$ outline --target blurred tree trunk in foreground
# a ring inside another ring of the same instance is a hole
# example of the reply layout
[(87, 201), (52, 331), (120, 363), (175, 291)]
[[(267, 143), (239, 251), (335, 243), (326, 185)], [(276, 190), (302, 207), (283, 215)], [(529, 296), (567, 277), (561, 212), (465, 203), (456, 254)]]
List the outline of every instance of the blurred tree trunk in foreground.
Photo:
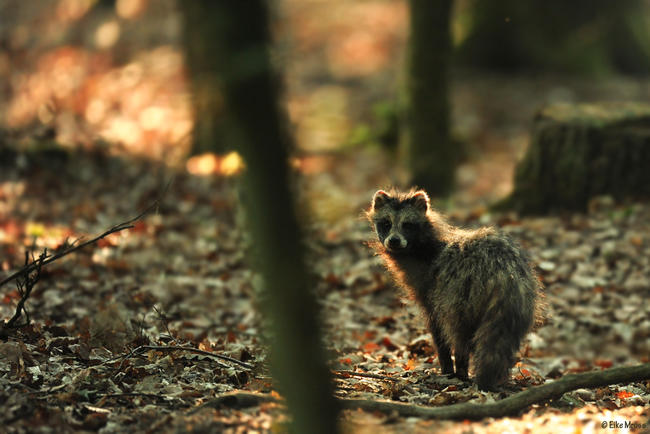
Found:
[(450, 142), (449, 124), (448, 69), (451, 51), (450, 28), (450, 19), (452, 0), (410, 0), (410, 38), (408, 47), (406, 102), (404, 117), (405, 124), (403, 148), (412, 183), (427, 190), (431, 195), (447, 195), (453, 188), (455, 172), (461, 150)]
[(184, 21), (192, 24), (183, 26), (185, 63), (189, 73), (195, 123), (193, 130), (191, 154), (197, 154), (211, 152), (222, 154), (232, 150), (224, 111), (222, 94), (218, 82), (219, 60), (214, 54), (212, 45), (214, 40), (219, 37), (218, 30), (213, 24), (219, 17), (214, 16), (217, 8), (204, 7), (203, 2), (198, 1), (179, 2)]
[(556, 210), (586, 210), (590, 199), (596, 196), (609, 195), (616, 199), (635, 198), (650, 199), (650, 108), (649, 104), (629, 103), (610, 103), (606, 104), (561, 104), (550, 106), (541, 111), (536, 118), (528, 153), (516, 169), (514, 192), (502, 205), (513, 207), (523, 213), (545, 213)]
[[(205, 36), (211, 39), (202, 43), (209, 45), (227, 112), (231, 122), (234, 149), (241, 153), (247, 166), (244, 176), (246, 202), (244, 206), (253, 246), (257, 255), (255, 263), (264, 280), (265, 299), (261, 303), (272, 327), (271, 365), (273, 373), (286, 400), (293, 417), (293, 431), (301, 433), (337, 433), (337, 408), (320, 338), (317, 304), (310, 290), (310, 284), (304, 263), (299, 226), (289, 184), (288, 154), (290, 141), (283, 114), (279, 107), (279, 83), (271, 67), (268, 50), (270, 42), (270, 35), (266, 2), (262, 0), (237, 1), (225, 0), (192, 0), (193, 6), (201, 5), (201, 14), (210, 17), (212, 29)], [(185, 22), (185, 26), (192, 27), (194, 22)]]

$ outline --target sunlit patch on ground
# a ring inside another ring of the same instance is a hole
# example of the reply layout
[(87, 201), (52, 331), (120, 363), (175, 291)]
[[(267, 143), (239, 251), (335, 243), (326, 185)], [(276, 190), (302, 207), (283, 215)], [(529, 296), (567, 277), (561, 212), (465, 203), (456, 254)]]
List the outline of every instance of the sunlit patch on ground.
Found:
[(186, 163), (186, 168), (188, 172), (194, 175), (204, 176), (211, 175), (233, 176), (242, 172), (245, 168), (243, 158), (236, 152), (231, 152), (222, 156), (211, 153), (207, 153), (190, 157)]

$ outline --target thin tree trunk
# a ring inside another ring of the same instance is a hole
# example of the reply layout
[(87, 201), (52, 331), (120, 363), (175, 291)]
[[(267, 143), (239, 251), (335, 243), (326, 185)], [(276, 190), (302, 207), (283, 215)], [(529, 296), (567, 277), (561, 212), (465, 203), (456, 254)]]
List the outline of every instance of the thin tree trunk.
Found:
[(219, 69), (218, 60), (213, 51), (214, 39), (218, 38), (218, 29), (212, 24), (221, 18), (216, 15), (219, 9), (207, 7), (200, 1), (186, 1), (179, 4), (185, 22), (192, 24), (184, 26), (183, 30), (185, 63), (189, 74), (192, 91), (192, 104), (195, 120), (192, 135), (192, 141), (191, 154), (197, 154), (207, 152), (224, 153), (233, 149), (229, 143), (228, 130), (217, 73)]
[(451, 50), (450, 31), (450, 17), (453, 0), (410, 0), (410, 27), (411, 31), (408, 50), (406, 102), (405, 113), (405, 135), (403, 143), (406, 162), (412, 176), (412, 183), (426, 190), (433, 195), (446, 195), (453, 189), (455, 169), (459, 158), (460, 150), (451, 144), (449, 134), (448, 68)]

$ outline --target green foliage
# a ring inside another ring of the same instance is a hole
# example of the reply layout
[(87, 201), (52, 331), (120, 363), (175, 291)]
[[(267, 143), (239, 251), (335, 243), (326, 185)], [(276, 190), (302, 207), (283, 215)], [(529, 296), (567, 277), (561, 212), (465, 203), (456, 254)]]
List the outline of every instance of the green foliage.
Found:
[(375, 120), (375, 139), (386, 148), (391, 150), (395, 150), (399, 140), (399, 111), (398, 104), (393, 100), (376, 103), (372, 108), (372, 112)]
[(374, 104), (371, 109), (372, 117), (370, 123), (361, 123), (355, 126), (351, 131), (344, 145), (346, 147), (354, 147), (363, 146), (376, 147), (378, 146), (392, 153), (396, 152), (399, 138), (398, 110), (397, 103), (393, 100), (386, 100)]
[(373, 131), (369, 125), (365, 123), (361, 123), (354, 127), (344, 145), (344, 146), (349, 147), (356, 147), (364, 145), (371, 145), (375, 143), (373, 140)]

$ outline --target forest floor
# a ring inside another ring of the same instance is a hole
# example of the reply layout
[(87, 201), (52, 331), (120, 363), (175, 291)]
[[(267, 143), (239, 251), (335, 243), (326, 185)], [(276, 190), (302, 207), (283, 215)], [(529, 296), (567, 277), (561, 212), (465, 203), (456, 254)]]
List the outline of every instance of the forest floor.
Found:
[[(0, 344), (0, 423), (12, 431), (83, 430), (169, 432), (221, 429), (234, 432), (275, 430), (287, 420), (281, 405), (268, 403), (248, 408), (206, 408), (193, 412), (201, 402), (234, 390), (276, 393), (269, 375), (263, 328), (255, 306), (255, 275), (245, 264), (245, 239), (239, 225), (236, 178), (198, 177), (142, 160), (112, 158), (100, 152), (4, 154), (0, 183), (0, 255), (4, 274), (20, 266), (27, 248), (36, 255), (44, 248), (54, 251), (83, 236), (84, 240), (132, 217), (160, 197), (168, 181), (174, 179), (154, 212), (127, 229), (45, 267), (27, 304), (31, 323)], [(472, 382), (442, 378), (431, 341), (417, 307), (392, 285), (379, 260), (364, 243), (373, 235), (360, 214), (372, 195), (372, 185), (365, 194), (350, 194), (344, 203), (357, 211), (327, 224), (308, 216), (308, 262), (315, 275), (315, 292), (324, 312), (325, 339), (335, 376), (337, 396), (391, 400), (436, 407), (461, 402), (492, 402), (520, 390), (574, 373), (646, 362), (650, 353), (650, 308), (647, 297), (650, 274), (650, 204), (615, 204), (605, 198), (592, 201), (589, 213), (519, 219), (515, 214), (491, 214), (481, 205), (452, 213), (452, 220), (462, 225), (495, 224), (520, 241), (531, 252), (546, 288), (547, 322), (528, 336), (505, 392), (480, 392)], [(492, 432), (533, 430), (543, 432), (599, 430), (602, 422), (649, 424), (650, 382), (645, 382), (573, 391), (556, 400), (538, 403), (518, 417), (469, 422), (439, 422), (346, 410), (341, 421), (347, 432), (456, 431)], [(12, 283), (3, 287), (0, 315), (6, 319), (13, 315), (19, 295)], [(348, 163), (369, 164), (376, 154), (363, 151), (347, 155)], [(182, 349), (165, 349), (160, 346), (184, 346), (234, 358), (242, 364)], [(304, 187), (301, 202), (306, 205), (310, 189)], [(373, 374), (375, 378), (356, 376), (350, 372)]]
[[(156, 7), (117, 11), (97, 7), (86, 13), (78, 8), (94, 2), (61, 1), (56, 13), (34, 2), (4, 10), (12, 24), (0, 29), (10, 48), (0, 50), (0, 115), (4, 122), (0, 130), (0, 279), (22, 266), (26, 252), (59, 251), (78, 239), (86, 240), (133, 217), (160, 199), (158, 206), (128, 229), (45, 266), (26, 305), (32, 322), (0, 342), (0, 429), (12, 432), (256, 432), (279, 432), (288, 420), (283, 405), (270, 402), (248, 408), (198, 406), (231, 390), (277, 394), (268, 371), (264, 329), (255, 304), (258, 280), (245, 262), (246, 237), (241, 225), (236, 176), (224, 176), (225, 169), (203, 177), (159, 162), (179, 159), (187, 149), (193, 120), (183, 67), (176, 2), (158, 0)], [(458, 170), (458, 190), (449, 200), (435, 202), (455, 223), (466, 226), (495, 225), (510, 234), (530, 251), (546, 289), (547, 321), (527, 337), (505, 392), (480, 392), (473, 383), (443, 378), (419, 308), (395, 287), (366, 243), (373, 235), (362, 215), (375, 190), (404, 180), (391, 151), (367, 143), (383, 120), (380, 109), (394, 103), (406, 33), (406, 3), (385, 0), (311, 2), (285, 0), (277, 57), (286, 69), (289, 114), (301, 157), (292, 162), (299, 173), (299, 202), (305, 223), (309, 265), (313, 273), (337, 395), (436, 406), (465, 402), (493, 402), (518, 391), (575, 373), (650, 362), (650, 203), (614, 203), (608, 198), (594, 198), (587, 213), (522, 218), (512, 213), (492, 213), (487, 206), (510, 192), (514, 166), (525, 150), (533, 116), (543, 103), (650, 98), (649, 81), (620, 78), (598, 81), (557, 77), (517, 77), (453, 71), (451, 89), (454, 136), (467, 145), (467, 158)], [(597, 432), (626, 432), (625, 423), (635, 424), (633, 431), (650, 431), (650, 381), (575, 391), (531, 407), (518, 416), (478, 421), (433, 421), (346, 409), (340, 422), (346, 432)], [(15, 311), (20, 294), (13, 282), (0, 287), (0, 318), (6, 321)], [(214, 163), (223, 169), (226, 159)]]

